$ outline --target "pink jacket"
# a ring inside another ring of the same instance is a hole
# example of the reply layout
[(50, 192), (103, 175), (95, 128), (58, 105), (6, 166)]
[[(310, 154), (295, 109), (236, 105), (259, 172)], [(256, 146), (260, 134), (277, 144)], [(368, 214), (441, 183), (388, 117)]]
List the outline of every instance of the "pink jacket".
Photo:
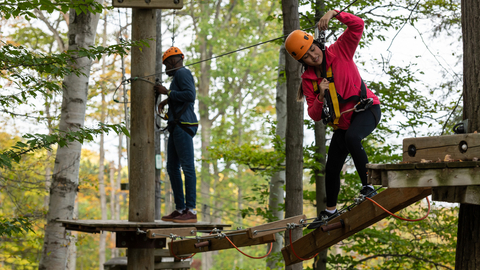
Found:
[[(335, 85), (337, 93), (341, 95), (345, 100), (354, 95), (360, 95), (361, 76), (353, 60), (353, 57), (362, 35), (364, 27), (364, 23), (362, 19), (346, 12), (343, 12), (335, 17), (347, 26), (345, 32), (339, 37), (337, 41), (330, 46), (326, 48), (326, 59), (327, 67), (332, 66)], [(309, 116), (315, 121), (321, 121), (323, 102), (318, 101), (317, 96), (314, 92), (313, 87), (312, 80), (316, 80), (319, 86), (323, 78), (317, 78), (313, 67), (308, 67), (301, 77), (302, 81), (303, 92), (306, 98)], [(339, 121), (338, 128), (347, 130), (350, 125), (351, 119), (353, 112), (349, 112), (342, 115)], [(367, 97), (374, 100), (373, 105), (381, 104), (378, 98), (367, 86)], [(344, 104), (340, 104), (340, 111), (342, 112), (354, 107), (356, 102), (352, 101)]]

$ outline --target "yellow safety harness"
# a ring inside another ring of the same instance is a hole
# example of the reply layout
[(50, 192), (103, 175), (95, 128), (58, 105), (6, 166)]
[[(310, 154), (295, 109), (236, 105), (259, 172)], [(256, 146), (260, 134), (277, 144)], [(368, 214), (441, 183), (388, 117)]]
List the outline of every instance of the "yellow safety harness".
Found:
[[(361, 91), (360, 95), (351, 96), (347, 99), (343, 99), (337, 92), (335, 86), (332, 68), (331, 69), (331, 65), (326, 72), (326, 78), (329, 82), (329, 90), (325, 92), (324, 96), (325, 100), (322, 113), (322, 119), (324, 123), (329, 125), (336, 129), (338, 128), (339, 120), (342, 114), (348, 112), (353, 111), (357, 112), (365, 110), (371, 107), (373, 103), (373, 99), (367, 99), (366, 88), (364, 83), (361, 79)], [(340, 113), (340, 103), (346, 103), (351, 101), (356, 101), (357, 103), (354, 108), (348, 110)], [(316, 80), (312, 80), (313, 88), (315, 93), (319, 93), (320, 89)]]

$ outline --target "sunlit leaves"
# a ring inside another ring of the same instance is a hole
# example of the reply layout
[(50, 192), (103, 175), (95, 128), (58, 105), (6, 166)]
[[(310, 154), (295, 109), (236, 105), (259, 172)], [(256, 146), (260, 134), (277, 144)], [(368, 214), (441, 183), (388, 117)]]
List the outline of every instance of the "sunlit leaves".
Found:
[(0, 5), (0, 12), (1, 16), (7, 19), (14, 17), (23, 16), (28, 20), (32, 19), (37, 18), (33, 11), (35, 9), (37, 9), (51, 13), (55, 11), (66, 13), (72, 8), (77, 14), (84, 13), (88, 11), (94, 13), (98, 13), (105, 9), (101, 4), (96, 1), (92, 0), (59, 0), (55, 1), (43, 0), (30, 0), (26, 1), (16, 0), (4, 0)]
[(33, 226), (31, 222), (28, 218), (24, 217), (18, 217), (10, 218), (0, 217), (0, 237), (3, 236), (11, 237), (17, 235), (24, 234), (30, 231), (33, 232), (32, 227)]
[(23, 155), (39, 149), (51, 149), (52, 145), (56, 144), (60, 147), (68, 147), (68, 144), (72, 142), (78, 142), (82, 144), (86, 142), (94, 140), (94, 136), (113, 131), (118, 134), (123, 133), (129, 136), (128, 130), (124, 125), (116, 124), (100, 124), (98, 128), (95, 129), (86, 127), (80, 128), (76, 131), (71, 131), (67, 132), (63, 131), (57, 131), (57, 133), (49, 134), (24, 134), (25, 141), (19, 141), (13, 146), (11, 148), (0, 153), (0, 167), (5, 168), (11, 168), (13, 162), (20, 162)]

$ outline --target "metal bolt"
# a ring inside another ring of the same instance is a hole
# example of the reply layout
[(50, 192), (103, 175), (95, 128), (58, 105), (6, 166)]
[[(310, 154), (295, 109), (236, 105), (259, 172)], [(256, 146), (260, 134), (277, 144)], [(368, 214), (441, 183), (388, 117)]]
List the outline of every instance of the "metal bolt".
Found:
[(174, 0), (174, 4), (179, 4), (180, 1), (178, 0)]
[(123, 3), (123, 0), (117, 0), (119, 4), (120, 3)]
[(124, 241), (122, 241), (121, 244), (122, 246), (126, 246), (126, 242)]

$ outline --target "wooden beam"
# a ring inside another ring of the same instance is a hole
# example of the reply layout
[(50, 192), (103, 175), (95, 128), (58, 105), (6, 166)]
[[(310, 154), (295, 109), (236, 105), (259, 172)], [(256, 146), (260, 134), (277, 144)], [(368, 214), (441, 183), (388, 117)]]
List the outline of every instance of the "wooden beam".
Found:
[(183, 0), (153, 0), (149, 1), (145, 0), (112, 0), (112, 3), (113, 7), (120, 8), (131, 8), (154, 9), (182, 9), (183, 7)]
[[(350, 236), (389, 216), (387, 213), (371, 202), (367, 200), (350, 210), (329, 222), (334, 223), (344, 220), (345, 228), (324, 232), (319, 228), (313, 231), (294, 242), (292, 246), (298, 256), (302, 258), (308, 258)], [(401, 189), (388, 189), (380, 193), (372, 198), (381, 205), (392, 212), (396, 212), (431, 194), (431, 188), (403, 188)], [(293, 254), (290, 244), (281, 250), (287, 266), (302, 261)]]
[(380, 185), (391, 188), (418, 187), (462, 186), (480, 185), (480, 161), (466, 161), (464, 162), (451, 162), (429, 163), (390, 164), (367, 164), (369, 179), (369, 183), (376, 185)]
[(188, 227), (184, 228), (177, 228), (157, 229), (150, 229), (146, 231), (147, 233), (147, 237), (152, 239), (155, 238), (165, 238), (171, 236), (169, 235), (182, 236), (195, 236), (197, 231), (198, 230), (194, 227)]
[(296, 216), (281, 220), (273, 222), (258, 226), (252, 227), (247, 229), (247, 234), (249, 238), (256, 238), (265, 236), (280, 232), (285, 231), (287, 227), (287, 224), (295, 223), (298, 225), (304, 223), (306, 220), (306, 215), (300, 215)]
[(436, 161), (440, 160), (443, 161), (446, 155), (450, 155), (450, 158), (456, 160), (471, 160), (474, 158), (480, 158), (480, 133), (467, 133), (469, 134), (464, 134), (441, 136), (414, 138), (407, 138), (403, 140), (403, 162), (420, 162), (422, 159)]
[(458, 187), (437, 187), (432, 189), (432, 199), (436, 201), (441, 201), (455, 203), (462, 203), (469, 204), (480, 205), (480, 186), (460, 186)]
[[(176, 256), (185, 254), (194, 253), (206, 252), (210, 251), (228, 249), (234, 248), (230, 242), (225, 238), (210, 238), (208, 239), (190, 239), (174, 241), (168, 243), (169, 249), (173, 257), (174, 253)], [(247, 230), (241, 230), (236, 232), (226, 234), (229, 238), (237, 247), (241, 247), (257, 245), (274, 242), (276, 241), (274, 234), (268, 235), (263, 236), (258, 238), (250, 239), (247, 234)], [(196, 247), (194, 246), (199, 243), (205, 243), (205, 246), (201, 247)]]
[(155, 263), (154, 267), (155, 270), (170, 269), (190, 269), (191, 263), (191, 261), (189, 260), (183, 260), (185, 261), (171, 262), (163, 262)]
[(419, 170), (388, 171), (387, 176), (388, 187), (391, 188), (416, 187), (429, 187), (452, 186), (461, 186), (480, 185), (480, 167), (476, 167), (472, 168), (447, 168), (441, 169)]

